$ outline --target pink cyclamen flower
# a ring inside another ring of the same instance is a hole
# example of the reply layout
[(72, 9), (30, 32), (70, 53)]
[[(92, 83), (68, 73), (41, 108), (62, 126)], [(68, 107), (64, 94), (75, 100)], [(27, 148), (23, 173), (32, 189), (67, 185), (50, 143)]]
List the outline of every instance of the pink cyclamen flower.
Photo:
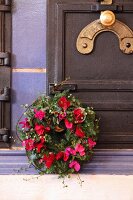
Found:
[(76, 155), (76, 151), (70, 147), (67, 147), (65, 151), (68, 155), (69, 154)]
[(73, 161), (69, 164), (69, 168), (74, 168), (77, 173), (80, 169), (80, 165), (77, 161)]
[(70, 154), (75, 155), (76, 155), (76, 151), (70, 147), (67, 147), (64, 153), (64, 155), (63, 160), (66, 161), (69, 159)]
[(30, 128), (30, 125), (28, 121), (28, 118), (25, 118), (24, 121), (19, 122), (20, 125), (22, 125), (22, 128)]
[(89, 149), (91, 150), (96, 144), (95, 140), (94, 142), (90, 137), (88, 140)]
[(65, 119), (65, 124), (66, 128), (71, 129), (73, 127), (73, 123), (68, 121), (69, 120)]
[(79, 156), (84, 156), (85, 154), (85, 149), (81, 144), (77, 144), (75, 148), (75, 151), (79, 153), (81, 155)]
[(40, 120), (41, 120), (45, 117), (46, 113), (41, 110), (37, 111), (39, 110), (34, 109), (35, 114), (34, 117)]

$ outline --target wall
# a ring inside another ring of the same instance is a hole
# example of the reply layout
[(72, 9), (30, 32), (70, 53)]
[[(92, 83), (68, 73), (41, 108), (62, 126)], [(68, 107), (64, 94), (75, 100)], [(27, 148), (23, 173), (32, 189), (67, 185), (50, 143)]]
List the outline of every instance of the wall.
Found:
[(12, 17), (13, 15), (12, 22), (13, 29), (12, 38), (12, 72), (13, 70), (12, 77), (12, 131), (15, 137), (15, 127), (20, 114), (24, 111), (21, 106), (23, 104), (31, 104), (34, 99), (46, 91), (46, 0), (13, 0)]
[[(12, 67), (13, 71), (12, 78), (12, 86), (13, 90), (12, 97), (12, 129), (15, 134), (15, 126), (18, 118), (23, 111), (20, 105), (28, 103), (29, 104), (38, 96), (46, 91), (46, 21), (46, 0), (13, 0), (13, 21), (12, 50), (13, 54), (12, 59)], [(43, 176), (38, 179), (34, 178), (37, 176), (22, 176), (20, 175), (8, 176), (0, 176), (0, 200), (70, 200), (91, 200), (89, 199), (98, 200), (133, 200), (133, 176), (129, 176), (89, 175), (81, 175), (81, 179), (84, 180), (82, 189), (78, 183), (77, 176), (71, 176), (73, 177), (65, 182), (70, 186), (67, 188), (63, 188), (61, 181), (57, 179), (57, 176), (51, 175), (47, 175)], [(27, 181), (23, 179), (30, 179)]]

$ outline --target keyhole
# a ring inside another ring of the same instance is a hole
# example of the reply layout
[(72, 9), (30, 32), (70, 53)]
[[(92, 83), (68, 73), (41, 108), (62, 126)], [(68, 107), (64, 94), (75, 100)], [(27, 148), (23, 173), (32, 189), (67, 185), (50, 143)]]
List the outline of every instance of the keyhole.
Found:
[(131, 46), (130, 42), (129, 44), (128, 42), (126, 45), (127, 48), (130, 48)]

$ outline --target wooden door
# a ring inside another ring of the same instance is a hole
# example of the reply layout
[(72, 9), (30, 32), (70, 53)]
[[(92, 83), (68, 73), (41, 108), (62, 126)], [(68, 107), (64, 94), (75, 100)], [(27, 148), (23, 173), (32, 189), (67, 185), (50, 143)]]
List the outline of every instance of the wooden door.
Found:
[(133, 148), (133, 54), (127, 55), (120, 50), (118, 38), (113, 32), (104, 32), (98, 35), (95, 40), (95, 46), (93, 52), (87, 55), (83, 55), (77, 51), (76, 44), (77, 38), (82, 29), (95, 20), (99, 19), (101, 11), (108, 10), (112, 10), (118, 20), (124, 23), (133, 30), (133, 2), (129, 0), (122, 1), (114, 0), (112, 5), (99, 6), (99, 2), (95, 0), (48, 0), (48, 11), (47, 54), (48, 76), (48, 86), (52, 83), (57, 83), (69, 77), (68, 86), (72, 88), (74, 95), (78, 97), (83, 103), (93, 107), (100, 119), (100, 131), (98, 148), (107, 149), (111, 148), (116, 149), (127, 148), (125, 149)]

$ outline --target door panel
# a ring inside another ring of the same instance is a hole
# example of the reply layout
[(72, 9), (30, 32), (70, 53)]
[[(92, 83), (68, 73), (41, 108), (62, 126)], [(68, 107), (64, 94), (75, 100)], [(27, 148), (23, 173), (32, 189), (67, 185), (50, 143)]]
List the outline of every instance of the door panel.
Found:
[[(108, 32), (102, 33), (96, 37), (94, 51), (86, 56), (78, 52), (76, 48), (76, 41), (79, 34), (84, 27), (100, 17), (100, 11), (92, 11), (92, 5), (96, 5), (96, 1), (77, 1), (53, 0), (48, 2), (48, 53), (47, 57), (48, 69), (48, 83), (59, 82), (69, 77), (71, 77), (67, 84), (76, 84), (77, 88), (74, 95), (78, 97), (83, 103), (93, 107), (97, 111), (97, 115), (100, 119), (100, 131), (98, 148), (133, 148), (133, 101), (132, 103), (133, 95), (133, 54), (128, 55), (123, 53), (122, 52), (119, 47), (119, 42), (117, 37), (114, 33)], [(123, 22), (133, 30), (133, 19), (132, 21), (133, 13), (133, 1), (114, 1), (114, 3), (121, 3), (123, 7), (123, 10), (119, 12), (115, 11), (116, 19)]]

